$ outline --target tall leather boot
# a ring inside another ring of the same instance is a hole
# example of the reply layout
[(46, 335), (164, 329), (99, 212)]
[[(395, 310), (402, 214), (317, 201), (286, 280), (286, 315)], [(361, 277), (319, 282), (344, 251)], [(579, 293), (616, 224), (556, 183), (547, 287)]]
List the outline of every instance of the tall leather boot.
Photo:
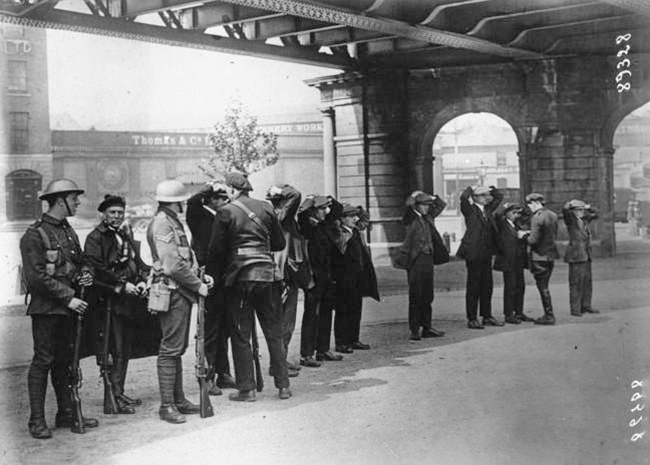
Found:
[(179, 356), (176, 361), (176, 373), (173, 396), (175, 405), (178, 411), (183, 414), (196, 414), (200, 413), (200, 406), (192, 403), (184, 397), (183, 382), (182, 360)]
[(159, 415), (161, 420), (176, 424), (185, 422), (187, 418), (178, 411), (174, 402), (174, 395), (176, 380), (177, 363), (175, 358), (169, 357), (159, 357), (157, 363), (157, 369), (161, 398), (161, 405), (159, 411)]
[(46, 423), (45, 419), (44, 408), (47, 386), (47, 371), (43, 371), (31, 366), (28, 375), (28, 388), (30, 407), (30, 416), (28, 425), (30, 433), (34, 438), (41, 439), (48, 439), (52, 437), (51, 432)]
[(555, 321), (551, 299), (550, 291), (547, 289), (543, 290), (540, 290), (540, 294), (544, 310), (544, 315), (536, 320), (535, 319), (535, 324), (544, 325), (554, 325)]

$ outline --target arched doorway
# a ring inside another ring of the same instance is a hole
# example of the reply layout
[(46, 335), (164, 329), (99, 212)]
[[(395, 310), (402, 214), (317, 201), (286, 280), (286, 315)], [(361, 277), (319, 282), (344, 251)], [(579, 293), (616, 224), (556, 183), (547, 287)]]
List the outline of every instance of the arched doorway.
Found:
[(440, 128), (433, 142), (433, 180), (434, 192), (445, 200), (448, 208), (435, 220), (440, 231), (449, 235), (451, 252), (455, 252), (464, 231), (464, 222), (461, 216), (459, 205), (460, 194), (469, 186), (476, 185), (496, 186), (504, 193), (507, 201), (520, 201), (520, 170), (518, 153), (519, 147), (517, 135), (508, 122), (492, 113), (484, 112), (462, 114), (450, 120)]
[(10, 173), (6, 176), (7, 220), (12, 221), (29, 220), (38, 218), (42, 212), (42, 206), (41, 202), (38, 198), (38, 193), (42, 188), (42, 176), (37, 172), (30, 170), (18, 170)]
[(617, 243), (630, 239), (639, 238), (648, 239), (648, 230), (650, 226), (650, 134), (647, 130), (650, 126), (650, 103), (646, 103), (625, 117), (617, 126), (613, 139), (613, 145), (615, 150), (613, 163), (614, 177), (614, 217)]

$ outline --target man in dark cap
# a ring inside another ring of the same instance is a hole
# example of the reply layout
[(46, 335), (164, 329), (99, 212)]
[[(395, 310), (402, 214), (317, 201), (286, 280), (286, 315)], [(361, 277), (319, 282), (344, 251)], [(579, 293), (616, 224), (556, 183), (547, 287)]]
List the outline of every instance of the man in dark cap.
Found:
[(535, 320), (535, 324), (546, 325), (555, 325), (555, 320), (550, 291), (548, 286), (554, 267), (554, 261), (559, 257), (556, 242), (558, 215), (545, 207), (546, 201), (544, 195), (537, 193), (531, 193), (526, 196), (525, 201), (532, 214), (530, 232), (523, 235), (530, 247), (530, 270), (535, 279), (542, 303), (544, 312), (543, 316)]
[[(49, 183), (40, 199), (48, 202), (48, 212), (28, 228), (20, 242), (23, 270), (27, 285), (27, 292), (32, 296), (26, 312), (31, 317), (34, 353), (28, 374), (28, 384), (30, 411), (29, 426), (30, 435), (38, 439), (49, 439), (52, 435), (45, 420), (45, 403), (48, 373), (50, 374), (58, 406), (55, 421), (57, 427), (69, 427), (73, 426), (71, 393), (68, 388), (72, 383), (71, 362), (72, 364), (76, 314), (84, 315), (88, 307), (88, 302), (76, 296), (77, 289), (92, 285), (93, 279), (89, 269), (82, 265), (82, 251), (77, 235), (66, 219), (75, 215), (80, 202), (78, 195), (85, 193), (72, 180), (58, 179)], [(84, 417), (83, 426), (89, 428), (98, 426), (98, 420)]]
[(308, 241), (308, 256), (313, 275), (314, 283), (313, 287), (305, 291), (304, 309), (301, 332), (301, 355), (300, 364), (307, 367), (321, 367), (321, 361), (340, 361), (343, 357), (330, 351), (332, 324), (332, 313), (335, 302), (335, 293), (333, 277), (332, 260), (336, 246), (336, 226), (335, 221), (340, 215), (341, 205), (332, 198), (318, 195), (313, 195), (307, 197), (299, 209), (298, 218), (301, 232)]
[[(205, 301), (206, 314), (205, 319), (205, 353), (209, 368), (207, 379), (210, 395), (221, 395), (221, 389), (237, 389), (235, 380), (230, 373), (230, 366), (228, 358), (228, 340), (230, 336), (230, 326), (228, 322), (225, 304), (223, 287), (215, 284)], [(219, 264), (213, 263), (207, 263), (207, 253), (216, 211), (228, 203), (227, 185), (221, 183), (210, 183), (187, 200), (186, 221), (192, 235), (191, 245), (196, 254), (199, 266), (206, 266), (207, 274), (213, 276)]]
[(408, 304), (410, 337), (410, 341), (418, 341), (422, 338), (440, 337), (444, 336), (445, 332), (432, 327), (432, 303), (434, 299), (434, 265), (445, 263), (444, 258), (436, 261), (436, 256), (446, 255), (446, 261), (450, 260), (448, 253), (434, 223), (434, 218), (444, 210), (446, 204), (438, 195), (433, 196), (421, 191), (415, 191), (406, 200), (406, 209), (403, 219), (403, 223), (406, 228), (405, 239), (400, 249), (398, 259), (399, 267), (407, 270), (407, 276), (409, 287), (409, 299)]
[[(108, 194), (98, 207), (98, 211), (102, 213), (102, 222), (87, 236), (84, 248), (85, 263), (94, 270), (95, 284), (93, 288), (93, 308), (101, 319), (111, 317), (109, 339), (111, 343), (110, 352), (113, 357), (113, 365), (110, 373), (112, 389), (119, 415), (136, 413), (134, 407), (141, 404), (141, 400), (128, 397), (124, 392), (124, 387), (128, 364), (134, 342), (134, 330), (139, 313), (147, 313), (142, 301), (150, 268), (141, 260), (139, 245), (130, 234), (130, 229), (123, 228), (125, 213), (125, 198)], [(111, 306), (111, 316), (106, 312), (109, 305)], [(99, 322), (98, 327), (103, 328), (103, 323)]]
[[(493, 291), (492, 258), (496, 251), (496, 230), (493, 213), (503, 200), (503, 194), (493, 186), (470, 186), (460, 195), (460, 207), (465, 220), (466, 230), (456, 255), (466, 260), (467, 273), (466, 296), (466, 312), (469, 329), (484, 329), (484, 325), (497, 326), (503, 326), (503, 323), (494, 318), (492, 314), (491, 300)], [(479, 305), (482, 321), (478, 320)]]
[(291, 398), (285, 348), (282, 342), (281, 274), (273, 258), (273, 252), (282, 250), (285, 245), (284, 235), (273, 208), (269, 203), (250, 198), (248, 194), (252, 187), (246, 176), (240, 173), (228, 173), (225, 178), (230, 202), (217, 211), (208, 251), (208, 262), (222, 265), (222, 272), (218, 273), (217, 279), (222, 279), (226, 289), (226, 307), (233, 326), (231, 339), (238, 393), (228, 396), (233, 401), (255, 401), (255, 381), (252, 348), (250, 341), (256, 313), (267, 342), (275, 383), (281, 399)]
[(503, 310), (506, 324), (519, 324), (524, 321), (534, 321), (523, 313), (524, 294), (525, 290), (524, 269), (528, 267), (527, 246), (526, 240), (522, 237), (519, 222), (523, 209), (518, 203), (504, 203), (495, 212), (495, 219), (498, 232), (497, 239), (497, 247), (498, 251), (494, 265), (494, 269), (503, 272), (504, 285)]
[(590, 223), (598, 218), (598, 211), (580, 199), (572, 199), (563, 206), (563, 215), (569, 236), (569, 242), (563, 259), (569, 264), (570, 311), (573, 316), (580, 317), (585, 313), (600, 313), (591, 306), (592, 292), (592, 274), (591, 270), (592, 256)]

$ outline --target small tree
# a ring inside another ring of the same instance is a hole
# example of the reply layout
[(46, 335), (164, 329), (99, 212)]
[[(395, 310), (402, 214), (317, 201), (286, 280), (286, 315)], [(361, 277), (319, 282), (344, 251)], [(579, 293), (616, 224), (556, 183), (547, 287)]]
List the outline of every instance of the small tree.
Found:
[(200, 169), (209, 177), (213, 179), (222, 177), (224, 173), (231, 171), (237, 171), (248, 174), (259, 171), (276, 163), (280, 155), (277, 150), (277, 135), (261, 131), (257, 125), (257, 117), (250, 115), (239, 99), (233, 99), (226, 109), (224, 120), (214, 125), (214, 131), (210, 136), (210, 140), (214, 148), (214, 154), (207, 161), (207, 166), (199, 165)]

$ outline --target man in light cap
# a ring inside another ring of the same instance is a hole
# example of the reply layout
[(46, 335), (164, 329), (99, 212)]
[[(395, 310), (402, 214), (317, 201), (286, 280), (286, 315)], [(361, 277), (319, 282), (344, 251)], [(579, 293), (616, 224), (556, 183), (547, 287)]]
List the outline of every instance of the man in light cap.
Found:
[(598, 218), (598, 211), (582, 200), (572, 199), (563, 206), (563, 215), (569, 236), (569, 242), (565, 254), (564, 259), (569, 265), (570, 312), (572, 316), (580, 317), (585, 313), (600, 313), (591, 306), (592, 294), (592, 259), (591, 236), (589, 225), (592, 221)]
[(409, 288), (408, 309), (410, 336), (410, 341), (418, 341), (422, 338), (440, 337), (444, 336), (445, 332), (432, 327), (432, 303), (434, 299), (434, 265), (445, 261), (435, 259), (441, 252), (445, 254), (447, 262), (449, 258), (448, 253), (434, 223), (434, 219), (444, 210), (446, 203), (436, 195), (432, 196), (421, 191), (415, 191), (406, 200), (407, 207), (402, 222), (406, 229), (405, 238), (399, 252), (399, 258), (400, 268), (406, 269)]
[[(29, 428), (30, 434), (36, 439), (49, 439), (52, 435), (45, 421), (45, 402), (48, 372), (50, 374), (58, 406), (55, 421), (56, 427), (71, 427), (73, 423), (71, 394), (68, 387), (72, 385), (71, 366), (72, 362), (76, 314), (84, 315), (88, 307), (88, 302), (76, 296), (78, 289), (92, 285), (93, 279), (89, 269), (82, 265), (82, 250), (77, 235), (66, 219), (75, 215), (80, 202), (78, 195), (85, 193), (72, 180), (58, 179), (49, 183), (40, 199), (48, 202), (48, 212), (28, 228), (20, 242), (23, 270), (27, 285), (27, 292), (31, 297), (26, 313), (31, 316), (34, 353), (28, 374), (28, 385), (30, 409)], [(89, 428), (98, 426), (98, 420), (85, 418), (82, 426)]]
[(546, 325), (555, 325), (555, 320), (550, 292), (548, 285), (554, 266), (554, 261), (559, 257), (556, 242), (558, 216), (553, 212), (545, 207), (545, 197), (538, 193), (531, 193), (526, 196), (525, 201), (532, 214), (530, 232), (520, 234), (525, 237), (530, 247), (530, 270), (535, 279), (542, 303), (544, 312), (543, 316), (535, 320), (535, 324)]
[[(199, 405), (194, 404), (185, 398), (183, 386), (182, 356), (188, 348), (191, 311), (192, 304), (197, 302), (199, 296), (207, 297), (209, 289), (213, 286), (213, 279), (207, 274), (202, 281), (198, 276), (198, 262), (191, 248), (184, 228), (178, 217), (183, 211), (183, 205), (189, 196), (183, 184), (176, 180), (164, 180), (157, 185), (155, 197), (159, 204), (158, 210), (148, 227), (146, 236), (151, 252), (153, 263), (153, 283), (170, 291), (167, 307), (158, 311), (162, 334), (157, 363), (157, 371), (161, 397), (159, 416), (164, 421), (176, 424), (186, 422), (185, 414), (200, 414)], [(149, 300), (149, 308), (153, 309), (152, 300), (156, 296), (151, 290)]]
[(313, 195), (307, 197), (298, 210), (298, 220), (301, 232), (308, 241), (308, 254), (314, 280), (314, 286), (305, 291), (304, 312), (302, 321), (300, 350), (301, 354), (300, 364), (307, 367), (321, 367), (321, 361), (340, 361), (343, 357), (330, 351), (332, 324), (332, 310), (335, 302), (332, 262), (336, 246), (336, 239), (337, 233), (335, 221), (341, 214), (341, 205), (332, 198), (318, 195)]
[[(484, 325), (503, 326), (503, 323), (494, 318), (492, 314), (491, 300), (493, 291), (492, 258), (496, 251), (496, 227), (494, 222), (493, 213), (499, 205), (503, 199), (503, 194), (493, 186), (488, 187), (480, 186), (470, 186), (460, 195), (460, 207), (465, 220), (466, 230), (456, 255), (466, 260), (467, 272), (466, 297), (466, 313), (469, 329), (483, 329)], [(479, 304), (482, 322), (478, 320), (478, 312)]]
[(217, 277), (226, 288), (226, 304), (232, 331), (231, 340), (238, 392), (229, 396), (231, 401), (254, 402), (256, 385), (251, 338), (256, 313), (267, 343), (275, 384), (281, 400), (291, 398), (285, 348), (282, 342), (281, 275), (272, 253), (285, 247), (284, 235), (272, 205), (266, 202), (250, 198), (248, 194), (252, 187), (246, 176), (240, 173), (229, 173), (225, 176), (230, 202), (217, 211), (208, 251), (208, 262), (222, 267)]
[[(210, 395), (222, 395), (221, 389), (237, 389), (235, 380), (231, 375), (230, 366), (228, 358), (228, 342), (230, 335), (230, 327), (225, 306), (225, 298), (223, 286), (215, 285), (204, 302), (206, 311), (204, 328), (205, 336), (205, 353), (209, 368), (206, 379), (208, 383), (208, 390)], [(187, 204), (186, 221), (192, 235), (191, 245), (196, 254), (199, 266), (206, 266), (206, 273), (211, 276), (216, 276), (216, 263), (207, 263), (207, 254), (215, 216), (218, 209), (227, 204), (229, 200), (226, 185), (219, 182), (212, 182), (207, 184), (197, 193), (188, 199)]]

